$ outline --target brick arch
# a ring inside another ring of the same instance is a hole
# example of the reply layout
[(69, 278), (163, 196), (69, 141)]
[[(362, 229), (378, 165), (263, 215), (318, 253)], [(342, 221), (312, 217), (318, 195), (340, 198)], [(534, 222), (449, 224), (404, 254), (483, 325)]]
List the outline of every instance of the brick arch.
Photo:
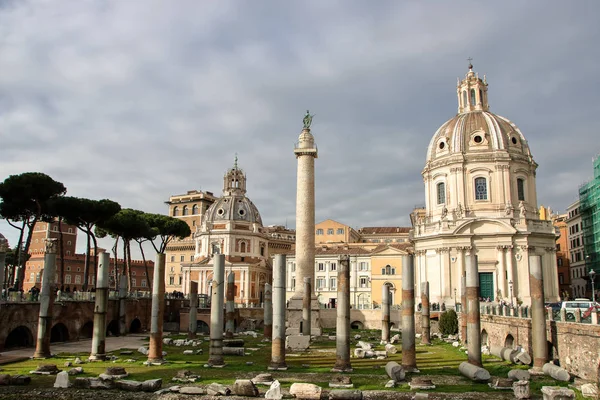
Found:
[(504, 347), (508, 347), (510, 348), (514, 347), (515, 343), (515, 340), (512, 334), (510, 334), (510, 333), (506, 335), (504, 342)]
[(8, 348), (29, 347), (33, 347), (34, 343), (34, 337), (32, 331), (28, 328), (22, 325), (20, 325), (14, 329), (9, 332), (5, 339), (2, 343), (2, 347), (5, 348), (8, 344)]
[(481, 334), (481, 341), (482, 345), (485, 345), (489, 346), (488, 338), (488, 334), (486, 330), (484, 329), (482, 329)]

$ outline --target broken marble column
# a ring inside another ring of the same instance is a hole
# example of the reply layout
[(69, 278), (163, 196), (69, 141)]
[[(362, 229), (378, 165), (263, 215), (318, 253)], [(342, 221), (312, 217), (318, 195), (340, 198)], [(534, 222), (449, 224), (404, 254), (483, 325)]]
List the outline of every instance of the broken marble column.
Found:
[(424, 344), (431, 344), (430, 333), (430, 313), (429, 290), (429, 282), (427, 281), (421, 284), (421, 303), (422, 307), (421, 318), (421, 326), (422, 330), (421, 343)]
[(575, 393), (572, 389), (556, 386), (542, 386), (541, 392), (543, 396), (543, 400), (566, 400), (575, 399)]
[[(127, 334), (126, 315), (126, 302), (127, 292), (128, 280), (126, 275), (120, 275), (119, 282), (119, 335), (123, 336)], [(163, 292), (163, 298), (164, 296), (164, 290)]]
[(272, 289), (271, 284), (265, 283), (264, 288), (264, 323), (263, 334), (266, 339), (271, 340), (272, 336), (273, 313), (272, 304)]
[(467, 324), (467, 338), (468, 362), (473, 365), (480, 367), (482, 366), (481, 349), (480, 324), (480, 315), (478, 287), (479, 287), (478, 261), (476, 255), (472, 254), (466, 257), (466, 278)]
[(384, 284), (382, 287), (382, 310), (381, 315), (382, 313), (381, 332), (381, 340), (385, 342), (389, 342), (390, 338), (390, 287)]
[(542, 271), (541, 256), (529, 255), (529, 273), (531, 304), (532, 349), (533, 351), (533, 369), (539, 371), (547, 361), (547, 337), (544, 298), (543, 277)]
[(467, 311), (466, 288), (466, 277), (464, 274), (461, 278), (461, 313), (459, 321), (460, 325), (460, 337), (463, 343), (466, 343), (467, 339)]
[(337, 300), (336, 339), (336, 363), (332, 370), (335, 372), (351, 372), (352, 370), (350, 359), (350, 266), (349, 268), (350, 258), (347, 254), (338, 258), (337, 295)]
[(570, 381), (570, 376), (569, 372), (562, 368), (552, 363), (545, 363), (542, 368), (542, 371), (547, 375), (557, 380), (566, 382)]
[(208, 365), (220, 367), (225, 365), (223, 357), (223, 326), (224, 286), (224, 254), (219, 254), (214, 256), (213, 279), (212, 283), (211, 304), (210, 342), (209, 356)]
[(459, 366), (459, 371), (463, 376), (467, 377), (472, 380), (478, 382), (487, 382), (491, 377), (490, 373), (482, 367), (475, 365), (469, 362), (462, 362)]
[(406, 255), (402, 257), (402, 366), (407, 372), (417, 371), (415, 340), (415, 315), (414, 272), (413, 255)]
[(94, 316), (92, 344), (91, 353), (89, 359), (91, 361), (101, 361), (106, 359), (106, 353), (105, 349), (106, 339), (106, 318), (108, 307), (109, 285), (110, 254), (104, 251), (99, 254), (99, 258), (97, 270)]
[(285, 359), (286, 301), (285, 285), (286, 279), (286, 256), (283, 254), (278, 254), (274, 256), (273, 277), (273, 325), (271, 355), (271, 362), (268, 369), (275, 370), (287, 370)]
[(192, 339), (196, 338), (197, 332), (197, 318), (198, 296), (198, 282), (190, 281), (189, 284), (189, 294), (190, 298), (189, 315), (189, 321), (188, 338)]
[(148, 363), (163, 363), (162, 348), (163, 340), (163, 330), (164, 310), (165, 304), (164, 300), (165, 288), (165, 279), (164, 275), (165, 269), (165, 261), (166, 255), (163, 253), (156, 253), (153, 277), (150, 330), (150, 339), (148, 351)]
[(230, 272), (227, 278), (226, 299), (225, 330), (225, 338), (232, 338), (235, 328), (235, 307), (234, 303), (235, 287), (235, 274), (232, 272)]
[(303, 282), (304, 286), (304, 294), (302, 306), (302, 329), (301, 333), (306, 336), (311, 336), (311, 281), (310, 277), (305, 277)]
[(39, 298), (40, 302), (38, 326), (36, 346), (35, 352), (33, 358), (44, 358), (51, 357), (50, 346), (50, 342), (52, 322), (52, 312), (54, 300), (54, 285), (56, 267), (57, 249), (57, 239), (51, 238), (45, 240), (46, 252), (44, 258), (44, 268), (42, 274), (41, 292)]

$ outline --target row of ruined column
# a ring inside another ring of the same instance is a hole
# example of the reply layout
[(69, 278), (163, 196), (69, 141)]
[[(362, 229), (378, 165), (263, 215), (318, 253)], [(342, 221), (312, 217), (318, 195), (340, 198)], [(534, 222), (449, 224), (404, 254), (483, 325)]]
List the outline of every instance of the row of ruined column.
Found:
[[(275, 255), (272, 290), (268, 283), (265, 288), (265, 335), (272, 339), (272, 353), (269, 368), (278, 370), (287, 369), (285, 358), (286, 298), (285, 288), (286, 255)], [(466, 338), (468, 353), (468, 363), (481, 367), (480, 309), (478, 291), (479, 282), (477, 256), (472, 255), (467, 258), (465, 273), (462, 280), (461, 303), (466, 306), (461, 319), (461, 338)], [(349, 256), (341, 256), (339, 260), (336, 332), (336, 361), (333, 371), (351, 371), (350, 354), (350, 279)], [(534, 368), (541, 368), (547, 360), (547, 347), (543, 281), (541, 260), (540, 256), (529, 256), (533, 355)], [(414, 271), (413, 256), (403, 256), (402, 281), (402, 364), (406, 371), (416, 371)], [(52, 322), (53, 282), (56, 266), (56, 245), (49, 238), (45, 258), (45, 267), (43, 272), (37, 340), (34, 358), (50, 357), (50, 331)], [(224, 255), (215, 255), (212, 291), (209, 366), (223, 366), (223, 332), (222, 328), (225, 288)], [(110, 254), (104, 252), (99, 255), (92, 345), (90, 360), (105, 360), (106, 315), (108, 303)], [(164, 307), (164, 279), (161, 279), (164, 269), (164, 254), (158, 254), (154, 271), (149, 352), (148, 361), (154, 363), (162, 362), (162, 335)], [(224, 336), (232, 338), (234, 329), (233, 320), (234, 275), (230, 274), (227, 280), (226, 327)], [(426, 281), (421, 288), (423, 343), (429, 343), (430, 332), (429, 317), (429, 287)], [(384, 285), (382, 315), (382, 340), (389, 341), (390, 329), (390, 316), (389, 287)], [(196, 307), (190, 307), (190, 334), (196, 334)], [(190, 297), (193, 305), (197, 296), (197, 283), (192, 281)], [(305, 279), (305, 298), (310, 298), (310, 279)], [(310, 316), (303, 316), (303, 321), (310, 321)], [(310, 304), (306, 308), (310, 310)]]

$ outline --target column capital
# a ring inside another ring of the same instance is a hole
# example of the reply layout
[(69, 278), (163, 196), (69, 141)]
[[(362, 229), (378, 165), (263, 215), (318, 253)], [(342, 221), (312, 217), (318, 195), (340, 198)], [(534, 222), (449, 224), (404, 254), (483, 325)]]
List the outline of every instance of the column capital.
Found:
[(536, 251), (535, 250), (535, 246), (527, 245), (520, 245), (519, 247), (521, 251), (526, 252)]
[(551, 253), (555, 253), (557, 251), (556, 248), (557, 247), (544, 247), (545, 251)]
[(445, 253), (450, 251), (450, 248), (448, 247), (438, 247), (440, 248), (436, 248), (436, 252), (441, 253)]
[(57, 254), (57, 245), (58, 239), (54, 238), (46, 238), (45, 240), (44, 238), (45, 248), (45, 252), (48, 254)]

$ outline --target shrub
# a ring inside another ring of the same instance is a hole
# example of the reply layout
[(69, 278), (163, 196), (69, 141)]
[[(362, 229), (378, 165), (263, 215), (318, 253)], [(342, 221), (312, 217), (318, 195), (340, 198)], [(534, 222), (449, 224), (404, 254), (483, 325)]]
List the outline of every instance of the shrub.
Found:
[(449, 309), (441, 314), (439, 321), (439, 328), (441, 333), (445, 335), (455, 335), (458, 331), (458, 318), (456, 313), (454, 309)]

